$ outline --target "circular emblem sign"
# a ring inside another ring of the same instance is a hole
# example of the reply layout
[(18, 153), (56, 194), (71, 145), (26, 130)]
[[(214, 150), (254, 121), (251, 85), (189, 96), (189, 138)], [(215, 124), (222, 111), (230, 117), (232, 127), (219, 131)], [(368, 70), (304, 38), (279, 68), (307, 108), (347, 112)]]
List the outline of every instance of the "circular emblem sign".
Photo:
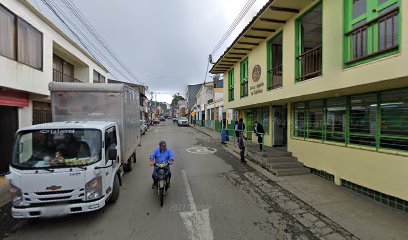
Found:
[(255, 65), (253, 69), (252, 76), (254, 82), (256, 82), (260, 80), (261, 74), (261, 69), (260, 65)]
[(211, 154), (216, 152), (217, 150), (215, 148), (207, 147), (191, 147), (185, 150), (187, 151), (187, 152), (195, 154)]

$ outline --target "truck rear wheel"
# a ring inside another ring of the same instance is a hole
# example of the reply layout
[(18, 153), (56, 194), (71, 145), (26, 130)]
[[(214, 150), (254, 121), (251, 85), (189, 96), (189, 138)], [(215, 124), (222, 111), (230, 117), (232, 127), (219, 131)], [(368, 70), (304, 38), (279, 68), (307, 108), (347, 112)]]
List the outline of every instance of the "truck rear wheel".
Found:
[(120, 183), (119, 178), (117, 174), (115, 174), (115, 178), (114, 179), (112, 193), (109, 199), (109, 203), (114, 203), (118, 200), (120, 193)]
[(134, 152), (131, 157), (128, 160), (128, 161), (124, 167), (124, 170), (127, 172), (131, 172), (133, 169), (133, 165), (135, 161), (136, 163), (136, 156)]

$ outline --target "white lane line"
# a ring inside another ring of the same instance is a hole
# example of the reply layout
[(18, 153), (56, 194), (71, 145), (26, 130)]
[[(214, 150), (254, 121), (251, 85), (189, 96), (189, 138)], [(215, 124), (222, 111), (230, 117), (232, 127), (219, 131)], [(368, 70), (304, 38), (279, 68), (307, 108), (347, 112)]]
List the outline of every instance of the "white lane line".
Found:
[(182, 175), (184, 182), (186, 188), (188, 201), (189, 201), (190, 209), (192, 212), (196, 212), (197, 210), (196, 205), (193, 198), (192, 192), (190, 186), (188, 182), (187, 176), (185, 170), (181, 170), (182, 174)]
[(209, 208), (198, 211), (195, 203), (187, 177), (185, 170), (181, 170), (184, 182), (191, 211), (189, 212), (180, 212), (180, 215), (187, 230), (189, 235), (189, 240), (214, 240), (213, 233), (212, 228), (211, 230)]

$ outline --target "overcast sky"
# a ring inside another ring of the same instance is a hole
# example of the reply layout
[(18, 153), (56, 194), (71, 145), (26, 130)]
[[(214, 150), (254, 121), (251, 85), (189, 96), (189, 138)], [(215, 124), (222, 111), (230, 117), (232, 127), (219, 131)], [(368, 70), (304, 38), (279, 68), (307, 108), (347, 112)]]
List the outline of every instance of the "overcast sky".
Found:
[[(208, 55), (221, 38), (248, 0), (115, 0), (73, 0), (74, 3), (102, 36), (118, 54), (121, 58), (133, 71), (138, 78), (149, 87), (149, 91), (157, 92), (157, 100), (171, 102), (171, 94), (178, 93), (184, 95), (187, 84), (200, 83), (204, 81)], [(267, 0), (257, 0), (254, 6), (223, 48), (218, 51), (220, 55), (227, 46)], [(38, 0), (34, 0), (38, 6), (41, 2)]]

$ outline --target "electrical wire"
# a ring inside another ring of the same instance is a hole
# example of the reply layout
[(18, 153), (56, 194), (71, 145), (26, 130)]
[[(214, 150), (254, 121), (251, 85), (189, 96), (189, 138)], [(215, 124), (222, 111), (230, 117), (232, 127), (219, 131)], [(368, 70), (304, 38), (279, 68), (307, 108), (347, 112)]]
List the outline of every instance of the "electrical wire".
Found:
[(214, 48), (211, 53), (211, 55), (215, 55), (215, 54), (221, 47), (225, 42), (238, 25), (242, 20), (256, 1), (257, 0), (248, 0), (247, 2), (235, 19), (231, 25), (228, 29), (223, 35), (222, 37)]
[[(120, 61), (118, 56), (114, 53), (112, 49), (89, 23), (83, 15), (80, 15), (78, 11), (74, 11), (74, 5), (64, 1), (65, 5), (64, 4), (65, 8), (56, 4), (57, 1), (41, 0), (53, 13), (61, 22), (77, 39), (81, 44), (94, 59), (99, 63), (103, 65), (100, 60), (103, 60), (104, 63), (108, 65), (118, 74), (127, 80), (127, 81), (135, 83), (135, 80), (140, 83), (141, 83), (139, 79)], [(90, 37), (87, 36), (86, 32), (91, 33), (94, 39), (94, 40)], [(114, 78), (119, 79), (115, 73), (110, 72)], [(75, 18), (71, 18), (67, 16), (67, 14), (72, 15), (73, 14)], [(104, 46), (104, 51), (103, 51), (97, 46)], [(72, 14), (67, 13), (65, 10), (69, 10)], [(85, 26), (86, 31), (83, 31)], [(95, 40), (97, 40), (96, 45)]]

